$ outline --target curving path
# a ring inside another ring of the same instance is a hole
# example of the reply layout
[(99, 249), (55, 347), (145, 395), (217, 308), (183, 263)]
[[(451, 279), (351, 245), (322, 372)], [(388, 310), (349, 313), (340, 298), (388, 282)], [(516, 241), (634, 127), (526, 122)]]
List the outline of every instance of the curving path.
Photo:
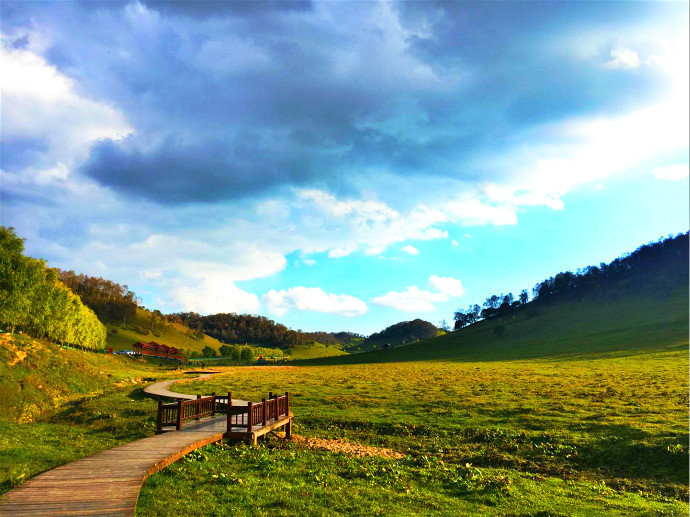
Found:
[[(45, 516), (107, 516), (130, 517), (134, 515), (138, 494), (146, 478), (196, 449), (209, 444), (221, 441), (227, 429), (226, 417), (224, 415), (188, 423), (180, 431), (166, 433), (128, 443), (50, 470), (31, 479), (0, 498), (0, 516), (6, 517)], [(179, 394), (168, 390), (169, 385), (183, 379), (153, 383), (143, 390), (147, 393), (156, 396), (172, 398), (197, 398), (193, 395)], [(233, 400), (233, 404), (242, 405), (247, 401)], [(209, 378), (209, 373), (191, 380)]]
[[(189, 379), (177, 379), (158, 382), (150, 385), (144, 388), (144, 392), (151, 396), (163, 398), (192, 400), (196, 399), (196, 395), (173, 392), (168, 390), (169, 386), (180, 381), (188, 381), (208, 379), (211, 375), (222, 372), (210, 372), (206, 373), (203, 373), (198, 377)], [(234, 406), (248, 405), (248, 401), (232, 398)], [(200, 373), (202, 372), (191, 372), (194, 373)], [(226, 394), (217, 394), (220, 395), (228, 395)]]

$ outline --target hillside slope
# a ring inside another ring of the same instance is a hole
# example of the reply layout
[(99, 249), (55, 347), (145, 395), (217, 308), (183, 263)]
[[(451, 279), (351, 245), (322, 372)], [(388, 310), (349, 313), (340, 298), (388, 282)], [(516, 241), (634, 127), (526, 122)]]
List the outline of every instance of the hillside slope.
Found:
[(676, 350), (688, 347), (688, 287), (683, 286), (671, 292), (654, 296), (642, 296), (640, 292), (635, 296), (612, 295), (607, 297), (585, 298), (579, 301), (562, 301), (545, 304), (530, 303), (508, 316), (480, 322), (452, 333), (407, 346), (344, 357), (318, 360), (318, 364), (355, 363), (431, 360), (483, 361), (578, 356), (607, 353), (638, 353), (646, 351)]
[[(151, 312), (137, 307), (136, 317), (132, 323), (127, 325), (108, 325), (107, 347), (112, 347), (114, 351), (121, 350), (131, 350), (134, 342), (141, 341), (148, 342), (152, 341), (187, 350), (200, 352), (206, 345), (217, 349), (223, 344), (216, 339), (206, 335), (200, 340), (195, 339), (187, 334), (189, 330), (186, 326), (173, 322), (157, 320), (154, 326), (155, 334), (149, 331), (151, 327)], [(135, 327), (145, 332), (145, 334), (136, 331)]]
[(66, 349), (45, 340), (37, 340), (21, 334), (1, 333), (0, 338), (0, 421), (25, 423), (31, 422), (45, 412), (86, 396), (98, 395), (122, 382), (128, 384), (135, 379), (142, 383), (142, 378), (155, 378), (172, 374), (153, 367), (144, 361), (131, 358)]

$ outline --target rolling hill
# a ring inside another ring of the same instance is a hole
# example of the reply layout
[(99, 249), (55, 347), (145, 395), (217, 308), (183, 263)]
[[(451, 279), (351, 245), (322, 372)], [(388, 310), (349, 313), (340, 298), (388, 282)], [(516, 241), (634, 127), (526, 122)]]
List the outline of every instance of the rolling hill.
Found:
[(602, 293), (573, 298), (566, 296), (528, 303), (503, 316), (484, 320), (454, 332), (403, 347), (376, 351), (344, 357), (316, 360), (309, 363), (330, 364), (433, 360), (476, 361), (519, 360), (524, 359), (582, 357), (594, 354), (635, 354), (640, 352), (688, 349), (688, 296), (687, 263), (673, 269), (661, 268), (652, 273), (647, 272), (644, 284), (635, 286), (630, 277), (625, 277)]
[(151, 314), (148, 310), (137, 308), (136, 315), (133, 321), (125, 325), (108, 324), (108, 333), (106, 347), (112, 347), (114, 351), (123, 350), (131, 350), (132, 344), (138, 341), (152, 341), (187, 350), (200, 352), (207, 345), (217, 350), (223, 343), (205, 334), (202, 339), (198, 340), (188, 335), (189, 328), (178, 323), (158, 319), (154, 325), (154, 333), (150, 331)]

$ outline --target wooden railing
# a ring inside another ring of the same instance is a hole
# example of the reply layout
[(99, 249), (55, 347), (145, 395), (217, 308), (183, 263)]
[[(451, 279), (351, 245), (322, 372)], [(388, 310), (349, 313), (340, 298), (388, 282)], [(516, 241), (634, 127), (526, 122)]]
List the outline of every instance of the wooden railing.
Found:
[(251, 417), (246, 422), (247, 431), (251, 432), (254, 426), (260, 425), (265, 426), (270, 420), (274, 421), (289, 415), (289, 393), (287, 392), (282, 396), (270, 394), (268, 400), (264, 398), (260, 403), (249, 402), (248, 407), (248, 412)]
[(226, 397), (218, 396), (214, 393), (209, 397), (202, 397), (197, 394), (197, 399), (187, 400), (181, 399), (174, 403), (164, 403), (160, 399), (158, 403), (157, 426), (157, 432), (161, 432), (164, 426), (175, 426), (177, 430), (182, 429), (184, 421), (194, 420), (207, 416), (212, 416), (218, 413), (223, 413), (227, 415), (227, 428), (229, 433), (233, 427), (245, 428), (250, 434), (255, 426), (264, 426), (271, 421), (276, 421), (289, 415), (289, 393), (279, 396), (269, 393), (269, 398), (259, 403), (250, 402), (245, 406), (233, 405), (231, 392)]

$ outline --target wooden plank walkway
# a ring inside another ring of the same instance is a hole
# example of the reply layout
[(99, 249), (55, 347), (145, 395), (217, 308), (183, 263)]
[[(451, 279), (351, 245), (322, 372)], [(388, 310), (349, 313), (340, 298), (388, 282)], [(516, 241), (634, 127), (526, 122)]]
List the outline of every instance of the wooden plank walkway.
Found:
[[(29, 480), (0, 498), (0, 517), (57, 516), (91, 516), (130, 517), (134, 515), (138, 494), (146, 478), (196, 449), (222, 440), (224, 436), (231, 438), (247, 438), (247, 431), (239, 425), (228, 430), (226, 414), (187, 423), (180, 431), (168, 432), (122, 445), (50, 470)], [(196, 397), (167, 391), (170, 384), (177, 381), (167, 381), (151, 385), (145, 391), (153, 395), (187, 399)], [(280, 420), (255, 427), (252, 438), (255, 443), (256, 437), (284, 425), (289, 425), (291, 414)], [(233, 404), (246, 405), (247, 401), (233, 400)]]
[(197, 448), (221, 441), (226, 431), (226, 416), (221, 416), (189, 423), (187, 427), (178, 432), (171, 432), (131, 442), (56, 468), (34, 477), (0, 498), (0, 516), (6, 517), (49, 516), (133, 516), (140, 488), (147, 477), (160, 470)]

